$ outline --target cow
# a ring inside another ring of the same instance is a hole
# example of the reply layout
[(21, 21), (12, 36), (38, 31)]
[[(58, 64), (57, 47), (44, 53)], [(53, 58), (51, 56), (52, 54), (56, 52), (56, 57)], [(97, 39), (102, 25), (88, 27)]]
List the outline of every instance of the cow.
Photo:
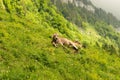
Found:
[(78, 47), (76, 47), (80, 45), (80, 43), (76, 41), (74, 41), (74, 42), (66, 38), (59, 37), (58, 34), (53, 34), (52, 39), (53, 37), (52, 42), (52, 43), (56, 48), (58, 44), (59, 44), (64, 47), (64, 45), (73, 47), (76, 51), (78, 51)]

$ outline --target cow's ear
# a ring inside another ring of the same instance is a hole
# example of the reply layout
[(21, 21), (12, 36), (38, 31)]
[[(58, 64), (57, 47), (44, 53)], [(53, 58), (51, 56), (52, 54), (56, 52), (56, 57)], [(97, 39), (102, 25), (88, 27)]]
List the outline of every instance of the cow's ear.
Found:
[(54, 33), (51, 37), (53, 38), (54, 36), (58, 36), (58, 33)]
[(56, 33), (57, 36), (60, 34)]
[(58, 36), (60, 34), (56, 33), (54, 35)]

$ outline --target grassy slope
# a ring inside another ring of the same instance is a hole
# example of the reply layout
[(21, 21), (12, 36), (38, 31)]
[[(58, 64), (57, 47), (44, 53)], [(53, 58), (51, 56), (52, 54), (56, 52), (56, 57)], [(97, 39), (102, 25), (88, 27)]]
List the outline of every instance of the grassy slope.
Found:
[[(38, 8), (33, 3), (32, 1), (26, 1), (25, 5), (28, 6), (29, 3), (29, 5), (31, 10), (27, 9), (26, 16), (24, 16), (15, 12), (13, 8), (13, 13), (8, 13), (3, 7), (7, 7), (3, 5), (2, 6), (2, 7), (0, 11), (0, 79), (3, 80), (8, 80), (6, 79), (15, 80), (28, 80), (26, 79), (33, 80), (81, 80), (79, 79), (86, 80), (101, 80), (110, 79), (119, 80), (120, 78), (120, 64), (120, 58), (115, 55), (110, 55), (106, 52), (102, 50), (97, 48), (96, 45), (94, 48), (94, 42), (97, 41), (97, 37), (96, 40), (92, 39), (96, 37), (88, 35), (87, 32), (83, 32), (83, 33), (78, 31), (76, 26), (72, 24), (67, 21), (59, 14), (58, 13), (54, 6), (49, 7), (47, 3), (44, 3), (44, 10), (39, 12), (33, 11), (33, 10)], [(90, 43), (93, 45), (89, 45), (86, 49), (82, 49), (78, 54), (72, 54), (73, 50), (69, 49), (65, 50), (61, 47), (57, 48), (53, 47), (51, 43), (51, 35), (56, 32), (60, 34), (63, 36), (68, 38), (72, 40), (78, 40), (84, 42)], [(92, 29), (88, 29), (88, 33), (90, 30), (94, 31), (92, 34), (99, 36), (96, 32)], [(2, 3), (3, 0), (1, 0)]]

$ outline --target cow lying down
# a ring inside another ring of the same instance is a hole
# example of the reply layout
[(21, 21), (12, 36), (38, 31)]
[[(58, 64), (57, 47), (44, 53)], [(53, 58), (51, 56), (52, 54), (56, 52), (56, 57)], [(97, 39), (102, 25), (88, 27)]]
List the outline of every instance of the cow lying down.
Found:
[(62, 45), (64, 48), (64, 45), (73, 47), (73, 50), (74, 48), (77, 52), (78, 51), (78, 47), (80, 47), (81, 49), (82, 45), (77, 41), (74, 41), (74, 42), (70, 40), (69, 40), (66, 38), (62, 38), (57, 35), (59, 34), (55, 34), (52, 36), (53, 40), (52, 38), (52, 43), (56, 48), (58, 44)]

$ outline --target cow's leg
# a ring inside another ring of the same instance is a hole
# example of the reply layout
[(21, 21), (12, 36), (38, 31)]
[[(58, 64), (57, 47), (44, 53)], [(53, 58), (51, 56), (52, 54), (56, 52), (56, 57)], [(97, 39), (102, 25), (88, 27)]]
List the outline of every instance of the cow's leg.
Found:
[(53, 42), (52, 44), (56, 47), (57, 47), (57, 43)]

